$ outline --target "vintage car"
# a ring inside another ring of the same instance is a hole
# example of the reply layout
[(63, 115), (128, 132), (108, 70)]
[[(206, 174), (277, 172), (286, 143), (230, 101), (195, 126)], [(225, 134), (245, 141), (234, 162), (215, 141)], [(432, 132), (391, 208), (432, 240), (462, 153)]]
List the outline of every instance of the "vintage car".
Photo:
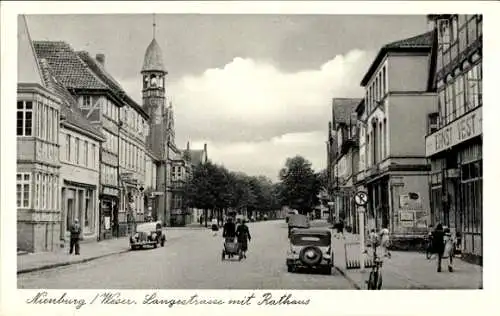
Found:
[(136, 231), (130, 238), (130, 246), (132, 250), (133, 250), (147, 246), (152, 246), (155, 248), (157, 248), (159, 244), (163, 247), (167, 238), (162, 230), (161, 222), (149, 222), (137, 225)]
[(293, 214), (289, 216), (288, 225), (288, 237), (290, 237), (291, 231), (296, 228), (308, 228), (310, 227), (310, 223), (308, 218), (304, 215), (298, 214)]
[(293, 272), (300, 268), (304, 268), (317, 270), (325, 274), (331, 274), (334, 262), (334, 256), (332, 248), (331, 233), (329, 229), (312, 228), (307, 229), (294, 229), (291, 233), (290, 240), (290, 247), (287, 253), (286, 263), (288, 268), (288, 272)]

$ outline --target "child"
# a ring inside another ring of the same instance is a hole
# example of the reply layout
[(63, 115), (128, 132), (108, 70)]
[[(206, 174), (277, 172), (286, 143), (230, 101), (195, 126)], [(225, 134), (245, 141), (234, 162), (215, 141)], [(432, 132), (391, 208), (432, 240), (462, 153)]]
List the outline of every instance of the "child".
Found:
[(211, 226), (213, 227), (211, 227), (213, 232), (213, 236), (217, 236), (217, 233), (219, 229), (218, 222), (216, 218), (213, 218), (212, 221)]
[(383, 228), (380, 232), (381, 246), (384, 256), (390, 258), (391, 256), (390, 252), (388, 250), (389, 245), (390, 241), (389, 231), (387, 228)]

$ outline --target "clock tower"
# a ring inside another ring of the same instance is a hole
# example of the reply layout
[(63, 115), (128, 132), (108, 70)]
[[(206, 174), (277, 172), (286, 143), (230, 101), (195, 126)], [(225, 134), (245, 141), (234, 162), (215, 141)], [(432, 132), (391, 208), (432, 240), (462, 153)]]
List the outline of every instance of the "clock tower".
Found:
[(147, 145), (160, 160), (160, 164), (157, 171), (157, 191), (163, 192), (163, 196), (158, 196), (157, 210), (153, 212), (155, 219), (161, 221), (167, 225), (170, 225), (170, 216), (171, 194), (169, 186), (170, 168), (171, 170), (170, 156), (171, 148), (175, 148), (175, 144), (173, 138), (173, 112), (172, 107), (166, 107), (166, 94), (165, 79), (167, 72), (163, 62), (163, 56), (162, 51), (155, 37), (156, 27), (155, 21), (153, 24), (153, 38), (146, 50), (141, 71), (142, 79), (142, 88), (143, 108), (150, 118), (150, 132), (147, 136)]

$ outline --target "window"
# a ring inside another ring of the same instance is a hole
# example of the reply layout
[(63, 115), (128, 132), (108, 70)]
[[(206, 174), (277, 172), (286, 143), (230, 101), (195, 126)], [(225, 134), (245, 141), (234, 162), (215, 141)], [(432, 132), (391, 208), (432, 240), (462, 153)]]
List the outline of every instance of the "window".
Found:
[(47, 209), (47, 175), (42, 175), (42, 209)]
[(52, 208), (52, 197), (53, 199), (52, 192), (52, 175), (47, 175), (47, 185), (46, 183), (47, 191), (47, 209), (51, 210)]
[(463, 76), (461, 75), (456, 78), (454, 85), (456, 108), (456, 116), (458, 117), (464, 114), (465, 108), (464, 110), (465, 102), (464, 83)]
[(90, 96), (82, 96), (81, 101), (82, 99), (81, 107), (84, 108), (90, 108), (92, 104), (92, 97)]
[(452, 18), (451, 25), (451, 41), (452, 45), (454, 43), (458, 40), (458, 23), (457, 16), (455, 16)]
[(88, 148), (88, 142), (86, 141), (84, 142), (83, 155), (83, 162), (84, 166), (88, 166), (88, 157), (89, 153)]
[(58, 208), (58, 195), (59, 189), (58, 182), (59, 178), (56, 176), (54, 176), (53, 179), (53, 184), (52, 182), (53, 188), (53, 209), (57, 210)]
[(90, 144), (89, 162), (88, 166), (91, 168), (95, 168), (95, 160), (94, 162), (95, 154), (95, 144)]
[(443, 20), (438, 20), (437, 22), (439, 26), (439, 37), (440, 45), (442, 48), (444, 53), (445, 52), (446, 52), (450, 45), (450, 29), (449, 20), (441, 19)]
[(76, 158), (76, 164), (80, 164), (80, 142), (79, 138), (76, 138), (75, 141), (75, 146), (76, 150), (75, 154)]
[(71, 159), (71, 138), (70, 140), (71, 136), (68, 134), (66, 134), (65, 137), (65, 146), (64, 151), (65, 149), (65, 155), (64, 159), (67, 161), (70, 161)]
[(472, 109), (482, 104), (482, 80), (480, 71), (481, 69), (481, 64), (477, 64), (472, 67), (466, 74), (467, 98), (467, 110)]
[(35, 206), (34, 204), (35, 209), (38, 209), (40, 206), (40, 174), (38, 173), (36, 173), (35, 181), (35, 185), (34, 202)]
[(31, 207), (30, 203), (31, 199), (31, 173), (17, 173), (16, 178), (16, 188), (17, 208), (27, 208)]
[(33, 103), (30, 101), (17, 101), (17, 136), (32, 136), (32, 128), (33, 122), (32, 117), (33, 113), (32, 109)]
[(44, 125), (45, 135), (44, 139), (47, 140), (49, 140), (50, 136), (49, 124), (46, 123), (49, 121), (50, 109), (48, 106), (45, 106), (44, 109)]
[(446, 101), (445, 99), (446, 105), (446, 114), (447, 114), (445, 123), (447, 124), (448, 123), (454, 119), (455, 115), (454, 92), (453, 94), (453, 84), (449, 84), (445, 89), (446, 89)]
[(387, 93), (386, 80), (386, 67), (384, 66), (382, 70), (382, 95), (385, 95)]
[(52, 137), (53, 133), (52, 131), (53, 129), (52, 124), (53, 120), (52, 119), (53, 113), (53, 109), (51, 108), (47, 108), (47, 121), (45, 122), (47, 127), (47, 138), (45, 138), (49, 141), (52, 141)]

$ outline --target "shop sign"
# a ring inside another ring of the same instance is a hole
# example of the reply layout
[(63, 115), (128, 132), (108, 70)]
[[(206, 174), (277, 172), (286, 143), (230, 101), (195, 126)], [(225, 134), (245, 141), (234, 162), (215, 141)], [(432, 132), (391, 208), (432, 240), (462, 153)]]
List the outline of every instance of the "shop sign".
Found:
[(118, 190), (113, 188), (105, 187), (103, 187), (102, 194), (107, 195), (118, 196)]
[(422, 207), (422, 203), (420, 195), (418, 192), (411, 192), (407, 194), (401, 194), (399, 197), (400, 208), (421, 209)]
[(426, 137), (426, 156), (428, 157), (461, 143), (467, 140), (482, 134), (482, 107), (480, 107), (432, 134)]
[(399, 218), (401, 222), (412, 222), (413, 224), (414, 218), (414, 212), (412, 211), (400, 211), (400, 216)]

